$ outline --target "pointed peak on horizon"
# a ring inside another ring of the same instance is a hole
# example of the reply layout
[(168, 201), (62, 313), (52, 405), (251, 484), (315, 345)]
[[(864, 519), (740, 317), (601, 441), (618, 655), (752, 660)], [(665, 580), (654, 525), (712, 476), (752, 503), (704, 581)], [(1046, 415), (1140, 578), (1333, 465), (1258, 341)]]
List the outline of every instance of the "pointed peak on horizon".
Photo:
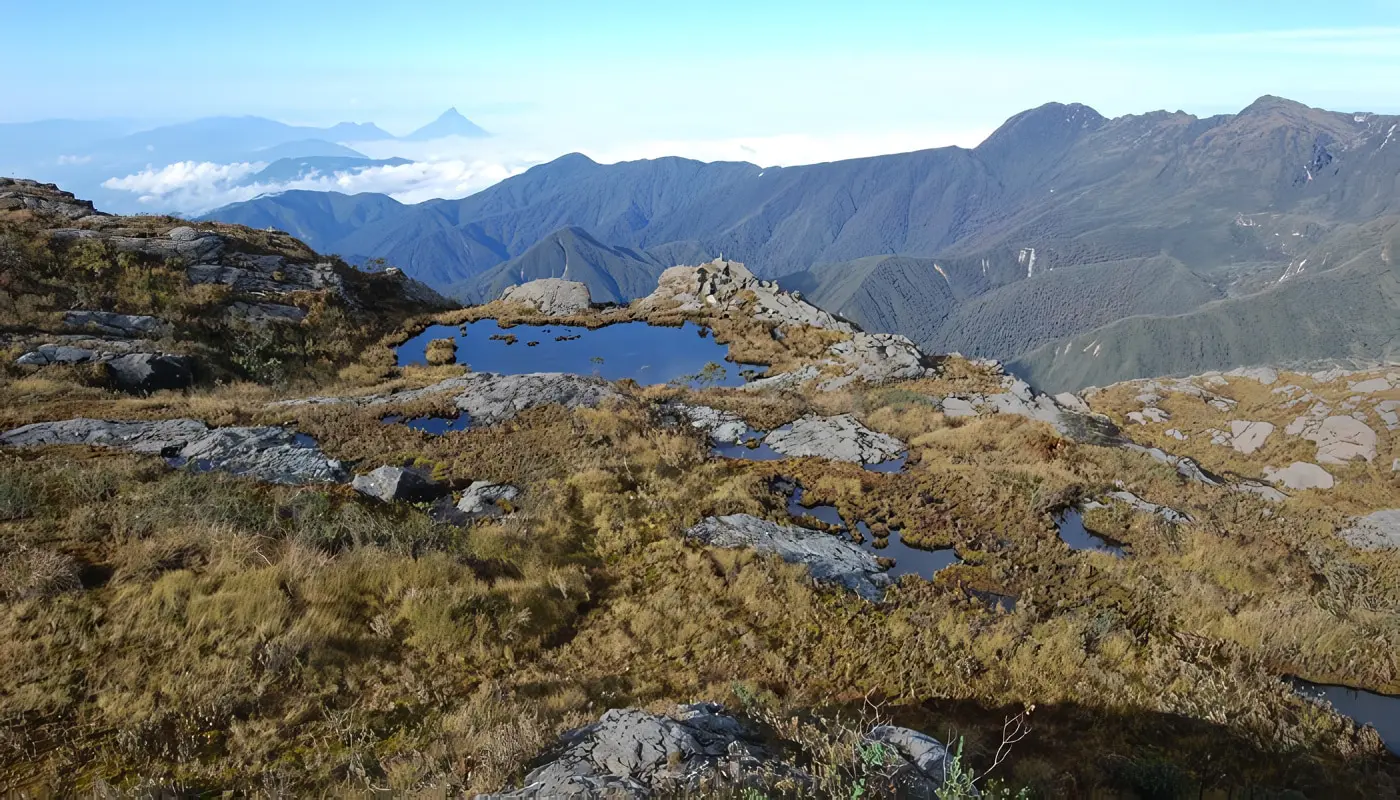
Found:
[(458, 111), (455, 106), (446, 110), (433, 121), (402, 138), (413, 141), (423, 141), (454, 136), (461, 137), (475, 138), (488, 137), (489, 133), (472, 122)]

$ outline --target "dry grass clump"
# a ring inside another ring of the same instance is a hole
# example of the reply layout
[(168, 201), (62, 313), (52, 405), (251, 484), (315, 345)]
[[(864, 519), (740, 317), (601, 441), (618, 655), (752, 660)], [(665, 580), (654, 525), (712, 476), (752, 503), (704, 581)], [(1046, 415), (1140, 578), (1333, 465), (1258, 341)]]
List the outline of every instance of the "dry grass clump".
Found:
[(455, 339), (446, 338), (432, 340), (426, 346), (426, 362), (432, 366), (440, 366), (455, 363), (457, 347)]

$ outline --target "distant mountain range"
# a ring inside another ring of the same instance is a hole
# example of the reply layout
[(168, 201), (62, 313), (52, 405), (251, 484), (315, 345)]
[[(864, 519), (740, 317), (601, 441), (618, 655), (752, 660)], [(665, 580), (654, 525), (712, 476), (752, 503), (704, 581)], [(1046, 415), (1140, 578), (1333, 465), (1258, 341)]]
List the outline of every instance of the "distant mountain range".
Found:
[(30, 123), (0, 124), (0, 175), (24, 176), (55, 182), (114, 211), (152, 210), (135, 206), (133, 194), (102, 187), (106, 180), (187, 161), (221, 164), (275, 162), (285, 159), (326, 158), (369, 159), (349, 145), (372, 141), (418, 142), (447, 137), (484, 137), (490, 135), (452, 108), (436, 120), (403, 137), (395, 137), (372, 123), (340, 123), (326, 128), (292, 125), (256, 116), (212, 117), (148, 129), (129, 121), (90, 121), (52, 120)]
[[(677, 158), (599, 165), (580, 155), (564, 156), (464, 199), (391, 206), (381, 197), (287, 193), (222, 208), (209, 216), (232, 223), (253, 219), (305, 236), (314, 247), (354, 258), (382, 257), (432, 285), (468, 299), (487, 299), (511, 283), (565, 272), (586, 281), (599, 299), (625, 299), (648, 290), (663, 267), (723, 253), (874, 330), (905, 332), (925, 347), (1006, 359), (1044, 388), (1061, 389), (1140, 376), (1260, 363), (1335, 358), (1386, 358), (1400, 355), (1400, 293), (1395, 258), (1400, 207), (1400, 117), (1324, 111), (1266, 96), (1238, 114), (1203, 118), (1165, 111), (1109, 119), (1082, 105), (1050, 104), (1015, 115), (976, 149), (948, 148), (798, 167), (764, 169), (748, 163), (704, 163)], [(341, 220), (358, 215), (367, 221), (348, 228)]]

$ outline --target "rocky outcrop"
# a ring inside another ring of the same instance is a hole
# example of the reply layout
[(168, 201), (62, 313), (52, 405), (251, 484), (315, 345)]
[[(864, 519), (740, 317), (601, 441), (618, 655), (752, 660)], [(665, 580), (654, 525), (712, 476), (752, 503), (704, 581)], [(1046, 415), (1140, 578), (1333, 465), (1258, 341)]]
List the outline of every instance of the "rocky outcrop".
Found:
[(1306, 462), (1295, 462), (1282, 470), (1267, 466), (1264, 471), (1265, 479), (1275, 484), (1296, 490), (1319, 489), (1332, 489), (1335, 483), (1333, 476), (1318, 465)]
[[(522, 787), (495, 794), (478, 796), (478, 800), (540, 800), (554, 798), (749, 797), (804, 797), (817, 795), (817, 780), (782, 757), (792, 749), (791, 743), (768, 742), (717, 704), (703, 703), (677, 707), (670, 715), (657, 715), (637, 709), (613, 709), (605, 712), (598, 722), (567, 733), (525, 777)], [(872, 773), (858, 781), (863, 788), (859, 796), (913, 800), (935, 800), (947, 780), (950, 754), (939, 740), (906, 728), (883, 725), (872, 728), (862, 739), (863, 762), (848, 765), (853, 774)]]
[(821, 384), (822, 390), (835, 390), (857, 380), (875, 384), (891, 381), (915, 379), (929, 375), (933, 372), (923, 354), (911, 340), (904, 336), (893, 334), (874, 334), (856, 331), (850, 339), (832, 344), (827, 353), (847, 368), (847, 374), (842, 377), (829, 379)]
[(447, 493), (447, 487), (432, 480), (429, 476), (417, 470), (386, 465), (378, 468), (367, 474), (355, 476), (352, 482), (353, 488), (360, 493), (387, 503), (400, 501), (407, 502), (429, 502)]
[(1219, 438), (1213, 440), (1216, 444), (1228, 445), (1238, 452), (1246, 455), (1253, 454), (1263, 447), (1275, 429), (1273, 424), (1260, 421), (1233, 420), (1229, 423), (1231, 427), (1228, 433), (1223, 431), (1219, 432)]
[(1350, 526), (1339, 532), (1340, 536), (1352, 546), (1366, 550), (1389, 550), (1400, 549), (1400, 509), (1388, 509), (1374, 512), (1354, 520)]
[(1317, 461), (1324, 464), (1344, 464), (1358, 458), (1370, 461), (1376, 457), (1377, 436), (1374, 430), (1359, 420), (1346, 416), (1330, 416), (1315, 425), (1306, 425), (1301, 436), (1317, 444)]
[(109, 312), (76, 310), (67, 312), (63, 318), (63, 325), (71, 330), (91, 332), (105, 336), (129, 338), (152, 337), (159, 338), (170, 334), (173, 330), (171, 324), (152, 316), (118, 314)]
[(894, 437), (874, 431), (862, 425), (850, 414), (829, 417), (804, 416), (784, 429), (773, 430), (764, 440), (773, 450), (787, 456), (797, 457), (812, 456), (864, 464), (876, 464), (894, 459), (907, 451), (907, 445)]
[(115, 357), (105, 362), (112, 380), (117, 388), (132, 393), (147, 393), (155, 391), (186, 388), (194, 383), (194, 360), (188, 356), (150, 353), (139, 353)]
[(228, 319), (253, 326), (278, 325), (295, 325), (305, 320), (308, 312), (295, 306), (270, 303), (254, 303), (238, 301), (231, 304), (225, 313)]
[(821, 374), (817, 367), (809, 365), (790, 372), (780, 373), (750, 381), (743, 385), (742, 390), (753, 392), (769, 390), (778, 391), (794, 390), (803, 385), (818, 378)]
[(855, 332), (854, 326), (802, 300), (800, 296), (780, 290), (776, 282), (760, 280), (741, 263), (718, 259), (698, 266), (678, 266), (665, 270), (658, 279), (657, 289), (649, 296), (639, 301), (639, 307), (645, 310), (670, 310), (691, 311), (736, 309), (742, 307), (755, 319), (786, 325), (817, 327), (849, 333)]
[(706, 406), (677, 403), (669, 403), (663, 407), (663, 411), (680, 417), (693, 427), (702, 431), (714, 442), (723, 443), (731, 443), (740, 441), (749, 429), (747, 423), (734, 414)]
[(219, 470), (268, 482), (291, 484), (346, 481), (347, 473), (339, 461), (328, 458), (308, 437), (280, 427), (231, 427), (210, 429), (199, 421), (186, 419), (125, 422), (78, 418), (62, 421), (31, 424), (0, 434), (0, 446), (24, 447), (58, 445), (81, 445), (118, 449), (144, 454), (162, 455), (178, 466), (189, 465), (198, 470)]
[(637, 709), (613, 709), (605, 712), (598, 722), (565, 734), (541, 765), (527, 773), (520, 788), (497, 794), (478, 796), (478, 800), (569, 798), (646, 798), (656, 796), (699, 797), (709, 793), (786, 786), (790, 792), (811, 784), (809, 777), (785, 765), (763, 746), (759, 738), (715, 703), (680, 706), (669, 716), (651, 714)]
[[(1184, 524), (1192, 522), (1189, 515), (1166, 506), (1154, 504), (1124, 489), (1108, 493), (1107, 498), (1127, 505), (1139, 511), (1157, 516), (1170, 524)], [(1091, 501), (1083, 505), (1084, 510), (1106, 508), (1104, 504), (1095, 501)]]
[(526, 305), (548, 316), (566, 316), (588, 311), (593, 304), (588, 287), (585, 283), (554, 278), (543, 278), (507, 288), (501, 296), (502, 300)]
[(837, 584), (870, 601), (879, 601), (892, 581), (881, 569), (874, 556), (847, 540), (827, 533), (794, 526), (782, 525), (744, 514), (706, 518), (685, 532), (687, 537), (706, 545), (723, 548), (748, 548), (777, 555), (786, 562), (805, 565), (815, 581)]
[(512, 502), (520, 496), (521, 491), (518, 487), (508, 484), (485, 481), (475, 481), (466, 489), (456, 506), (456, 510), (465, 516), (465, 521), (473, 521), (480, 518), (501, 516), (506, 513), (506, 508), (501, 504)]
[(106, 216), (95, 210), (92, 202), (76, 199), (73, 194), (60, 190), (55, 184), (45, 184), (31, 180), (0, 177), (0, 212), (19, 210), (24, 210), (76, 220), (92, 216)]

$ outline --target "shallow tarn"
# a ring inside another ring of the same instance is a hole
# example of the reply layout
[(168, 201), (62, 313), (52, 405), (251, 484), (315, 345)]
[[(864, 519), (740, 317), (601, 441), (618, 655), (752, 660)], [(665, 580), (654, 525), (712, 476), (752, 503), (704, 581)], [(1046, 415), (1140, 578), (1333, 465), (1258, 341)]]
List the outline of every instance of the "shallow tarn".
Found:
[(1368, 724), (1375, 728), (1386, 747), (1392, 753), (1400, 757), (1400, 696), (1390, 696), (1344, 686), (1314, 684), (1294, 677), (1290, 682), (1296, 691), (1305, 696), (1325, 699), (1340, 713), (1360, 724)]
[(739, 386), (767, 370), (764, 366), (740, 364), (728, 360), (728, 347), (715, 341), (709, 330), (688, 321), (679, 327), (654, 326), (641, 321), (618, 323), (595, 329), (550, 325), (517, 325), (504, 329), (495, 319), (485, 319), (457, 326), (435, 325), (394, 349), (400, 366), (425, 365), (427, 344), (436, 339), (452, 339), (457, 343), (456, 363), (465, 365), (475, 371), (508, 374), (559, 372), (600, 377), (607, 380), (632, 379), (643, 385), (668, 383), (679, 380), (694, 386)]
[[(931, 581), (937, 572), (947, 567), (963, 563), (952, 547), (930, 550), (913, 547), (903, 543), (901, 531), (892, 529), (886, 539), (877, 539), (865, 521), (858, 521), (854, 528), (862, 535), (858, 545), (864, 550), (879, 558), (894, 559), (895, 563), (885, 574), (896, 580), (903, 575), (914, 575)], [(786, 508), (790, 516), (800, 524), (803, 519), (815, 520), (840, 530), (839, 535), (849, 538), (850, 527), (841, 516), (836, 507), (829, 505), (804, 506), (802, 502), (803, 490), (799, 484), (789, 496)]]
[(465, 412), (460, 412), (454, 417), (424, 416), (406, 420), (397, 414), (386, 417), (381, 420), (384, 424), (402, 424), (406, 427), (436, 436), (440, 436), (450, 432), (466, 430), (470, 428), (470, 416)]
[(1055, 516), (1055, 521), (1061, 540), (1074, 550), (1087, 550), (1106, 553), (1119, 558), (1125, 557), (1126, 553), (1124, 547), (1088, 530), (1084, 524), (1082, 510), (1070, 508)]

